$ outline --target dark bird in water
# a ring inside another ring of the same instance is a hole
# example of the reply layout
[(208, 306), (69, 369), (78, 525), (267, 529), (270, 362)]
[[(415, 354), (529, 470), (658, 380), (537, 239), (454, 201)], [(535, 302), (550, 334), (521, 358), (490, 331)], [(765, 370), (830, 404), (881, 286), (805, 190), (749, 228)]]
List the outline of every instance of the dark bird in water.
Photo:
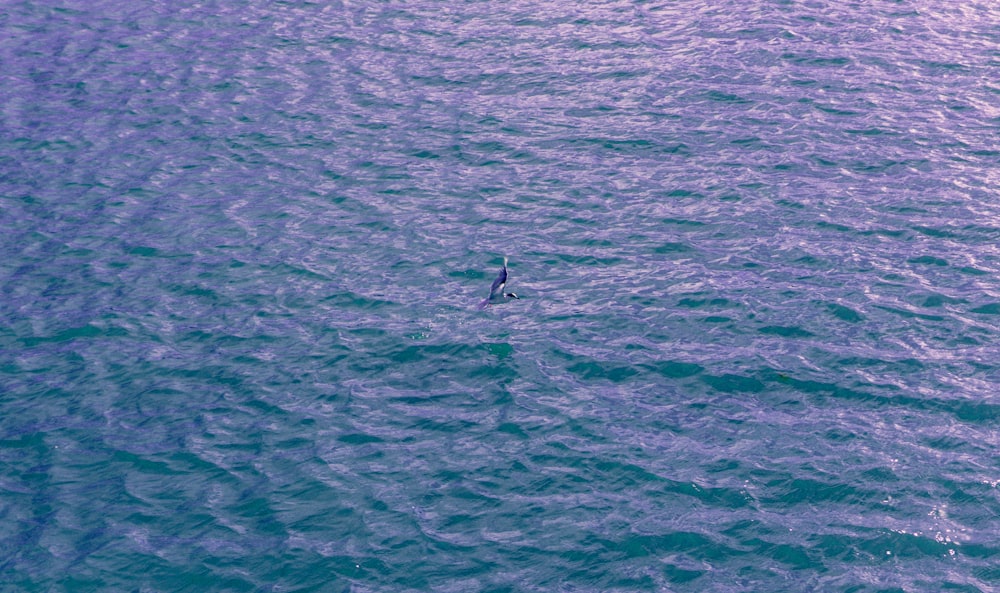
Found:
[(506, 301), (508, 299), (520, 299), (515, 293), (503, 293), (508, 279), (507, 263), (508, 259), (504, 256), (503, 264), (496, 278), (492, 283), (489, 296), (479, 303), (479, 308), (483, 309), (493, 303)]

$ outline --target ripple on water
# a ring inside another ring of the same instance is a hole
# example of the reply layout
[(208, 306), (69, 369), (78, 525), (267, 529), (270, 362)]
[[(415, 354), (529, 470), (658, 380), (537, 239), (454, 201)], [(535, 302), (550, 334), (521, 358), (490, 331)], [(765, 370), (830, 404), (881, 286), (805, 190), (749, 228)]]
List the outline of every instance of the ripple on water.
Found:
[[(25, 590), (159, 588), (424, 590), (987, 590), (996, 579), (997, 315), (996, 93), (990, 74), (996, 16), (980, 3), (900, 6), (698, 4), (573, 6), (531, 1), (499, 6), (246, 4), (171, 9), (106, 1), (95, 4), (11, 4), (0, 52), (5, 68), (0, 149), (0, 378), (0, 550), (8, 581)], [(519, 301), (476, 310), (505, 255)]]

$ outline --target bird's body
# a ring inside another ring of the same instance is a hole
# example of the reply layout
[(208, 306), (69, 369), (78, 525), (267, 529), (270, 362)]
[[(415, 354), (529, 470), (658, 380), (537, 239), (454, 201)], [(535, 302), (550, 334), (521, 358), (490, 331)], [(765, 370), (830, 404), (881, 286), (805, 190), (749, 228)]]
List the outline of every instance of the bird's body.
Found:
[(503, 302), (509, 299), (520, 299), (515, 293), (504, 293), (504, 289), (506, 285), (508, 277), (507, 266), (508, 259), (505, 257), (501, 268), (497, 276), (491, 286), (489, 296), (479, 303), (479, 308), (483, 309), (491, 304), (499, 302)]

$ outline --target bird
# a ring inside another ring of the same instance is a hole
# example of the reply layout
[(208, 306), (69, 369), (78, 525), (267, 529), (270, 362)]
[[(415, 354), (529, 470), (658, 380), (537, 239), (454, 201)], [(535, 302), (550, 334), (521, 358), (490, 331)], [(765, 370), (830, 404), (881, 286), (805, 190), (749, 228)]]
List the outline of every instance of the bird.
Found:
[(480, 302), (478, 309), (484, 309), (491, 304), (495, 302), (504, 302), (508, 299), (520, 299), (514, 292), (505, 293), (503, 292), (508, 279), (508, 273), (507, 268), (508, 258), (504, 257), (502, 266), (497, 276), (491, 286), (489, 296)]

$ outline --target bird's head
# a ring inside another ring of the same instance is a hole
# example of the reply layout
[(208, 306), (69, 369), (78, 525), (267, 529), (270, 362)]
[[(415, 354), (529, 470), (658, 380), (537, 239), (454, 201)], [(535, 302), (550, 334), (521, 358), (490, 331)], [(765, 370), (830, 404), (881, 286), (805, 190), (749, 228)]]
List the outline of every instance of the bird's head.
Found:
[(505, 293), (505, 297), (508, 298), (519, 299), (519, 297), (514, 293)]

